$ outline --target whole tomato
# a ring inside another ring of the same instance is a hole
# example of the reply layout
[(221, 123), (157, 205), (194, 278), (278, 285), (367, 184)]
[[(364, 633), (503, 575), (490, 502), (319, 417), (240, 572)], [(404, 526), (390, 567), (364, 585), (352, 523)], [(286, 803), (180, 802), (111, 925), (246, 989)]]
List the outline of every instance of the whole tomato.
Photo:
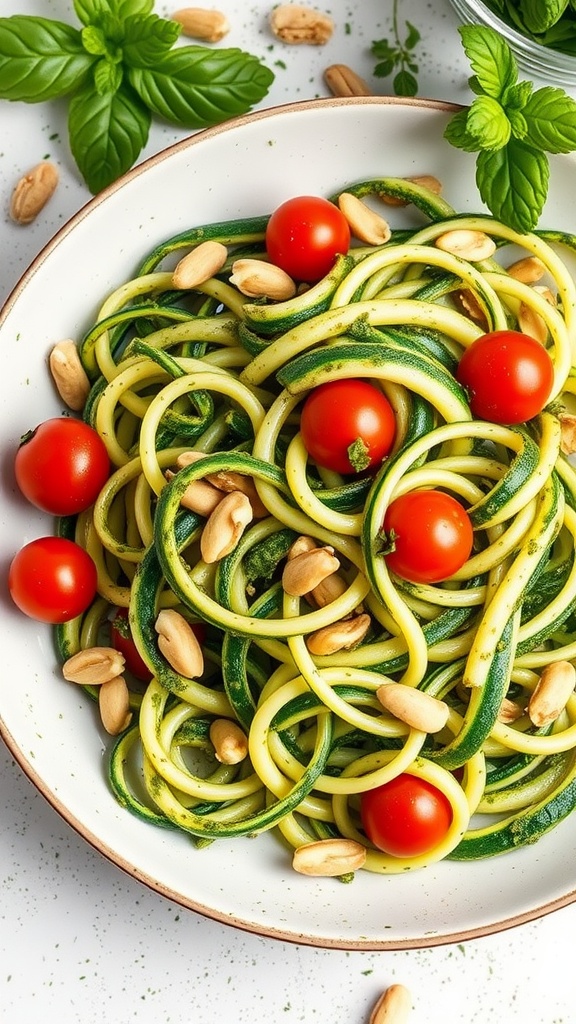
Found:
[(384, 518), (384, 533), (390, 548), (384, 554), (388, 568), (402, 578), (415, 583), (435, 583), (449, 578), (463, 566), (471, 553), (473, 542), (473, 529), (467, 512), (460, 502), (445, 492), (434, 490), (416, 490), (402, 495), (392, 501), (386, 511)]
[(310, 283), (317, 282), (331, 270), (338, 254), (346, 254), (350, 245), (350, 231), (348, 223), (338, 207), (324, 198), (306, 195), (292, 198), (281, 204), (271, 215), (268, 222), (265, 239), (267, 252), (271, 261), (297, 280)]
[(318, 465), (345, 474), (377, 469), (392, 448), (396, 430), (396, 421), (392, 407), (383, 393), (367, 381), (355, 379), (346, 379), (324, 383), (313, 389), (306, 398), (302, 407), (300, 428), (305, 448)]
[(521, 332), (510, 330), (502, 330), (488, 333), (475, 340), (465, 351), (460, 361), (456, 374), (458, 380), (468, 391), (471, 410), (476, 418), (509, 425), (528, 421), (540, 413), (547, 403), (553, 386), (554, 374), (553, 362), (548, 352), (539, 341)]
[(30, 617), (45, 622), (54, 624), (66, 622), (81, 614), (90, 606), (96, 594), (97, 582), (97, 572), (94, 562), (84, 549), (71, 540), (54, 536), (47, 536), (29, 542), (15, 555), (10, 565), (8, 583), (11, 597), (20, 610)]
[(403, 773), (381, 786), (363, 793), (361, 797), (361, 817), (363, 828), (371, 842), (380, 850), (392, 856), (401, 857), (412, 857), (424, 854), (435, 848), (445, 837), (452, 823), (453, 815), (451, 804), (443, 792), (423, 779), (408, 773)]
[(24, 436), (17, 451), (14, 465), (17, 484), (24, 495), (33, 505), (55, 516), (75, 515), (93, 504), (110, 474), (110, 461), (105, 445), (98, 433), (90, 425), (71, 417), (60, 417), (47, 420)]

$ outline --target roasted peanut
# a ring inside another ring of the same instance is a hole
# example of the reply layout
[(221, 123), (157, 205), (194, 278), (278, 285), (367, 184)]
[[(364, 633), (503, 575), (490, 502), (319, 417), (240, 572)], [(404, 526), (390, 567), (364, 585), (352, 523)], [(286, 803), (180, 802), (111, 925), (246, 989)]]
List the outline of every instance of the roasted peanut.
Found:
[(338, 197), (338, 205), (345, 218), (354, 237), (360, 241), (370, 245), (382, 245), (389, 241), (391, 234), (391, 230), (387, 221), (377, 213), (372, 210), (353, 194), (344, 192)]
[(326, 656), (341, 650), (347, 650), (356, 646), (366, 636), (371, 624), (371, 618), (366, 612), (348, 618), (339, 620), (310, 634), (306, 637), (306, 645), (311, 654), (318, 656)]
[(245, 734), (239, 725), (233, 720), (222, 718), (213, 721), (210, 726), (209, 735), (214, 748), (216, 758), (220, 763), (232, 765), (237, 764), (244, 760), (248, 753), (248, 742)]
[(507, 267), (507, 272), (518, 281), (528, 284), (533, 284), (539, 281), (544, 275), (546, 270), (545, 266), (541, 260), (534, 256), (530, 256), (518, 260)]
[(42, 161), (18, 181), (13, 191), (10, 204), (10, 216), (17, 224), (26, 225), (32, 222), (44, 207), (53, 194), (57, 186), (59, 179), (58, 171), (55, 165), (49, 161)]
[(299, 847), (294, 851), (292, 864), (295, 871), (309, 876), (324, 877), (337, 877), (362, 868), (366, 859), (366, 848), (354, 840), (342, 838), (335, 838), (312, 842)]
[(344, 64), (333, 64), (324, 70), (324, 79), (329, 89), (335, 97), (361, 96), (370, 96), (371, 92), (366, 82), (351, 68)]
[(195, 679), (202, 675), (204, 664), (203, 652), (198, 640), (190, 624), (179, 612), (171, 608), (161, 609), (155, 621), (155, 629), (158, 635), (158, 647), (168, 663), (177, 673), (187, 678)]
[(572, 454), (576, 453), (576, 415), (568, 413), (561, 413), (558, 417), (561, 427), (561, 449), (564, 454)]
[(231, 29), (227, 18), (221, 11), (197, 7), (188, 7), (175, 12), (171, 17), (181, 25), (183, 34), (188, 37), (206, 42), (219, 42)]
[(227, 260), (227, 249), (223, 244), (214, 240), (208, 240), (201, 243), (180, 260), (173, 272), (172, 279), (174, 288), (185, 290), (194, 289), (207, 281), (221, 270)]
[(111, 735), (118, 735), (128, 727), (132, 718), (129, 705), (129, 691), (124, 677), (120, 675), (102, 684), (98, 693), (99, 710), (102, 723), (106, 731)]
[(393, 715), (413, 728), (426, 733), (436, 733), (446, 726), (449, 714), (449, 708), (446, 703), (424, 692), (403, 684), (390, 682), (380, 686), (376, 692), (376, 696), (383, 707)]
[(385, 991), (374, 1007), (369, 1020), (369, 1024), (406, 1024), (410, 1015), (412, 1001), (409, 990), (401, 984), (393, 984)]
[(200, 539), (200, 549), (203, 560), (209, 564), (218, 561), (234, 550), (246, 527), (252, 520), (253, 516), (251, 504), (247, 496), (238, 490), (224, 496), (216, 508), (209, 517), (203, 529)]
[(63, 340), (54, 345), (49, 356), (49, 368), (59, 395), (69, 408), (75, 411), (83, 410), (90, 388), (90, 382), (81, 361), (76, 343), (72, 340)]
[(62, 667), (62, 672), (65, 680), (84, 685), (100, 685), (119, 675), (124, 671), (125, 659), (123, 654), (111, 647), (104, 647), (100, 646), (82, 649), (65, 661)]
[(295, 596), (303, 596), (311, 591), (328, 576), (340, 568), (340, 563), (334, 552), (333, 548), (325, 546), (323, 547), (314, 547), (288, 559), (284, 568), (282, 576), (282, 585), (286, 593)]
[(459, 228), (450, 230), (438, 236), (435, 240), (436, 247), (468, 261), (473, 262), (484, 260), (492, 256), (496, 250), (496, 243), (484, 232), (477, 230)]
[(301, 44), (322, 45), (328, 42), (334, 32), (334, 23), (331, 17), (321, 12), (303, 5), (293, 4), (282, 4), (272, 10), (269, 21), (273, 34), (282, 41), (289, 44)]
[(559, 661), (548, 665), (543, 670), (539, 680), (530, 698), (527, 709), (528, 715), (533, 725), (540, 728), (550, 724), (555, 721), (564, 709), (575, 688), (576, 680), (576, 670), (570, 661)]
[(262, 260), (246, 258), (237, 260), (233, 263), (230, 281), (244, 296), (256, 298), (267, 298), (279, 301), (286, 300), (293, 297), (296, 293), (296, 285), (290, 276), (281, 268)]

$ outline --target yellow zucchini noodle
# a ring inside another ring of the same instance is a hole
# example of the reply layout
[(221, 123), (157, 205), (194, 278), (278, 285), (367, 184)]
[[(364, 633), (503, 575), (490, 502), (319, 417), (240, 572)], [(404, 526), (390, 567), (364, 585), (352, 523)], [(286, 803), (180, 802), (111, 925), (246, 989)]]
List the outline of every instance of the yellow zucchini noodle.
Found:
[[(119, 802), (151, 824), (183, 830), (197, 846), (274, 829), (288, 849), (343, 836), (366, 849), (365, 870), (393, 874), (449, 858), (471, 860), (499, 854), (533, 842), (567, 816), (576, 804), (576, 695), (572, 689), (544, 724), (534, 724), (528, 712), (532, 693), (576, 660), (576, 475), (568, 458), (576, 364), (576, 289), (568, 266), (576, 239), (558, 230), (520, 236), (489, 216), (456, 214), (439, 196), (403, 179), (378, 179), (345, 188), (385, 215), (386, 196), (403, 196), (417, 209), (418, 228), (393, 228), (389, 242), (373, 247), (357, 240), (323, 280), (285, 301), (250, 300), (231, 281), (233, 262), (243, 256), (265, 260), (266, 217), (202, 226), (167, 240), (148, 255), (133, 278), (108, 296), (78, 349), (92, 386), (83, 416), (101, 434), (111, 459), (112, 472), (94, 507), (59, 528), (86, 548), (98, 568), (98, 598), (84, 615), (55, 629), (61, 661), (88, 647), (109, 645), (113, 611), (127, 608), (133, 639), (153, 678), (141, 683), (127, 672), (132, 716), (109, 750), (109, 783)], [(320, 383), (349, 378), (369, 380), (387, 396), (397, 421), (394, 448), (376, 473), (342, 476), (313, 464), (299, 430), (303, 399)], [(510, 426), (475, 419), (455, 373), (461, 354), (487, 330), (535, 331), (554, 362), (554, 383), (546, 409), (528, 423)], [(471, 555), (455, 575), (438, 584), (412, 584), (391, 573), (381, 548), (383, 516), (393, 499), (423, 487), (453, 494), (468, 511), (475, 534)], [(412, 774), (442, 791), (451, 807), (451, 823), (442, 840), (424, 855), (395, 857), (375, 849), (363, 830), (359, 809), (362, 795), (403, 773)], [(285, 592), (281, 580), (296, 543), (329, 550), (336, 588), (326, 601)], [(447, 725), (429, 733), (384, 709), (377, 692), (391, 682), (424, 692), (448, 705)], [(225, 551), (207, 560), (209, 511), (200, 511), (190, 496), (203, 488), (219, 503), (246, 488), (248, 513)], [(160, 642), (159, 616), (164, 610), (195, 627), (202, 644), (203, 670), (186, 675)], [(216, 275), (188, 290), (174, 286), (173, 271), (178, 262), (207, 238), (225, 244), (229, 257)], [(476, 262), (439, 247), (439, 237), (461, 229), (494, 239), (495, 254)], [(218, 746), (217, 729), (240, 740), (240, 756), (227, 757)], [(539, 273), (529, 284), (510, 267), (522, 258)]]

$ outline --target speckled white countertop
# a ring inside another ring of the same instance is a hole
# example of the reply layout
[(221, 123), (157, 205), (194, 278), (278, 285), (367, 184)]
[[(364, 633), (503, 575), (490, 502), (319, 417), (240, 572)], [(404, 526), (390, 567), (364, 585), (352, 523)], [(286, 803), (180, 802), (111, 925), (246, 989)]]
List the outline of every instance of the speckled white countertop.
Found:
[[(395, 980), (409, 986), (413, 996), (412, 1024), (570, 1024), (576, 1020), (576, 973), (573, 965), (576, 905), (557, 911), (545, 918), (490, 937), (430, 949), (372, 953), (315, 949), (262, 938), (204, 919), (150, 891), (95, 852), (44, 801), (3, 746), (0, 750), (0, 1017), (1, 1024), (69, 1024), (176, 1024), (219, 1021), (288, 1024), (364, 1024), (379, 993)], [(52, 234), (90, 198), (67, 153), (65, 108), (57, 103), (34, 105), (0, 103), (0, 303)], [(240, 45), (265, 58), (277, 75), (264, 106), (327, 95), (321, 73), (328, 64), (341, 61), (354, 66), (379, 93), (389, 90), (389, 84), (372, 78), (371, 41), (389, 34), (391, 2), (380, 0), (335, 0), (321, 7), (334, 15), (339, 30), (325, 48), (281, 46), (267, 32), (266, 17), (273, 3), (223, 0), (216, 5), (227, 14), (233, 29), (225, 44)], [(458, 21), (447, 0), (403, 0), (401, 15), (418, 25), (423, 37), (418, 49), (420, 96), (468, 102), (467, 69), (457, 34)], [(7, 219), (8, 196), (19, 177), (45, 156), (57, 161), (61, 174), (60, 189), (35, 224), (22, 229)], [(1, 14), (38, 14), (72, 22), (71, 5), (63, 0), (3, 0)], [(183, 131), (155, 125), (144, 158), (185, 136)], [(179, 5), (158, 2), (156, 13), (168, 14)], [(17, 686), (19, 680), (2, 678), (0, 687)]]

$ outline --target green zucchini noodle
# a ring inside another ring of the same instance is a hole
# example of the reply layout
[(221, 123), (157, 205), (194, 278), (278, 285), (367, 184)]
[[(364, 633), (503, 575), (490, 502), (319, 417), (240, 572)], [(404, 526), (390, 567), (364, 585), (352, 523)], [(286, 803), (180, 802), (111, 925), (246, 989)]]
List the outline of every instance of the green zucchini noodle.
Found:
[[(501, 854), (533, 842), (567, 816), (576, 805), (576, 694), (574, 690), (545, 724), (533, 724), (528, 705), (546, 670), (576, 661), (576, 474), (566, 453), (565, 433), (576, 397), (576, 288), (569, 267), (575, 239), (558, 231), (520, 236), (489, 216), (458, 214), (440, 197), (402, 179), (381, 178), (345, 188), (374, 206), (387, 197), (402, 197), (416, 205), (421, 226), (395, 228), (384, 245), (352, 244), (326, 277), (286, 301), (250, 300), (233, 283), (232, 264), (241, 257), (264, 259), (267, 216), (192, 228), (156, 246), (135, 274), (106, 298), (77, 348), (92, 387), (83, 414), (105, 442), (112, 471), (94, 506), (58, 527), (87, 549), (98, 569), (98, 597), (83, 616), (55, 628), (61, 661), (83, 649), (112, 644), (110, 625), (117, 608), (127, 609), (132, 637), (151, 678), (141, 681), (127, 669), (132, 719), (108, 750), (108, 779), (119, 803), (153, 825), (180, 830), (200, 849), (214, 842), (273, 830), (287, 849), (341, 836), (365, 847), (368, 872), (395, 874), (450, 858), (469, 860)], [(546, 408), (530, 422), (509, 426), (473, 418), (467, 393), (454, 376), (462, 353), (488, 330), (526, 330), (535, 323), (553, 364), (553, 388)], [(367, 380), (387, 396), (397, 427), (392, 450), (376, 473), (343, 476), (313, 463), (299, 428), (303, 400), (320, 384), (349, 378)], [(448, 492), (465, 506), (474, 532), (473, 548), (463, 567), (441, 583), (410, 583), (391, 572), (383, 545), (383, 519), (393, 499), (422, 488)], [(406, 772), (444, 793), (452, 819), (442, 839), (425, 854), (395, 857), (374, 847), (361, 824), (361, 796)], [(286, 593), (281, 580), (296, 543), (326, 549), (340, 567), (332, 576), (336, 590), (323, 600)], [(427, 732), (386, 710), (377, 693), (393, 682), (447, 704), (446, 726)], [(193, 678), (180, 673), (159, 640), (158, 615), (168, 609), (185, 619), (201, 639), (204, 668)], [(247, 488), (251, 513), (227, 548), (206, 561), (207, 521), (225, 494)], [(189, 290), (174, 286), (175, 263), (208, 239), (225, 244), (228, 258), (217, 274)], [(452, 229), (483, 233), (494, 241), (495, 255), (476, 262), (444, 250), (435, 242)], [(229, 764), (213, 736), (222, 718), (245, 735), (243, 755)], [(541, 285), (528, 284), (507, 268), (521, 257), (541, 266)], [(218, 498), (203, 512), (189, 498), (203, 490)]]

